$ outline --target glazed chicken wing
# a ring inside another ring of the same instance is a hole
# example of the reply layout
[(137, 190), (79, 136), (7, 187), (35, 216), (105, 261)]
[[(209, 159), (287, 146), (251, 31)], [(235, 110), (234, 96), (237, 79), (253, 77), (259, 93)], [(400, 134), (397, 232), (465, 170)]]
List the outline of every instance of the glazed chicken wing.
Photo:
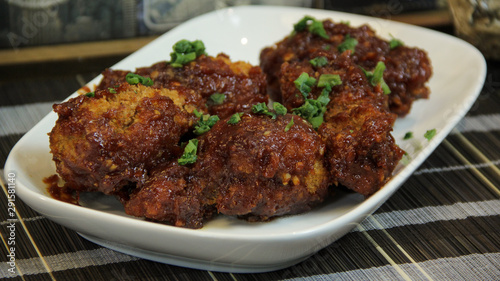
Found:
[(63, 103), (54, 105), (54, 111), (60, 116), (50, 134), (50, 148), (58, 173), (72, 189), (82, 191), (98, 191), (108, 194), (116, 193), (126, 184), (141, 182), (147, 177), (147, 171), (153, 167), (172, 157), (177, 157), (180, 151), (178, 144), (181, 136), (187, 132), (194, 122), (193, 115), (184, 110), (182, 102), (184, 94), (179, 90), (157, 89), (140, 85), (130, 85), (126, 83), (118, 87), (104, 90), (97, 90), (94, 96), (82, 95)]
[(402, 116), (408, 113), (414, 100), (429, 97), (429, 90), (425, 84), (432, 74), (432, 68), (429, 59), (423, 50), (406, 46), (395, 39), (389, 41), (379, 38), (369, 26), (352, 27), (348, 24), (342, 23), (335, 23), (330, 20), (325, 20), (321, 23), (326, 31), (323, 37), (307, 30), (297, 31), (282, 40), (273, 46), (263, 49), (260, 55), (260, 65), (266, 74), (271, 98), (278, 101), (282, 99), (279, 79), (281, 66), (284, 62), (307, 61), (313, 58), (318, 51), (324, 51), (332, 53), (341, 53), (349, 49), (354, 63), (371, 72), (379, 62), (385, 62), (386, 68), (384, 78), (391, 91), (389, 95), (389, 107), (392, 112)]

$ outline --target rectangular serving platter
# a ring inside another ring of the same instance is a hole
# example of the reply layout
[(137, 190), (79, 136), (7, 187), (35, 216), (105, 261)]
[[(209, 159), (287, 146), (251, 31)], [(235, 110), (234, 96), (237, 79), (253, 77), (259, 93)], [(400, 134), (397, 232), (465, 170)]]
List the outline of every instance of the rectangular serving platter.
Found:
[[(377, 31), (378, 36), (389, 39), (392, 35), (410, 46), (416, 46), (427, 51), (432, 62), (434, 74), (429, 83), (431, 91), (430, 99), (417, 101), (409, 115), (396, 121), (393, 134), (397, 142), (407, 153), (407, 158), (398, 165), (391, 180), (379, 191), (367, 199), (359, 195), (351, 193), (341, 193), (313, 211), (300, 215), (283, 217), (264, 223), (250, 223), (230, 217), (221, 216), (197, 230), (180, 228), (147, 221), (126, 215), (120, 203), (113, 198), (97, 194), (82, 195), (81, 206), (66, 203), (50, 198), (42, 179), (55, 173), (55, 167), (51, 159), (47, 134), (54, 126), (57, 116), (53, 111), (44, 118), (18, 142), (11, 152), (5, 166), (5, 173), (15, 172), (18, 178), (17, 193), (24, 202), (46, 217), (79, 233), (87, 239), (101, 245), (121, 252), (156, 261), (175, 265), (200, 269), (230, 272), (263, 272), (288, 267), (303, 260), (344, 235), (374, 211), (390, 197), (434, 150), (471, 107), (481, 90), (486, 74), (486, 64), (480, 52), (468, 43), (451, 36), (423, 28), (381, 19), (337, 12), (302, 8), (261, 6), (245, 6), (219, 10), (194, 18), (173, 29), (112, 67), (116, 69), (132, 70), (164, 60), (169, 60), (172, 45), (181, 39), (202, 40), (205, 44), (207, 53), (214, 56), (221, 52), (228, 54), (232, 61), (242, 60), (257, 65), (261, 49), (278, 41), (291, 32), (293, 25), (305, 15), (310, 15), (320, 20), (329, 18), (335, 21), (349, 21), (352, 26), (367, 24)], [(436, 129), (437, 133), (430, 141), (423, 135), (428, 129)], [(414, 138), (410, 141), (403, 140), (404, 133), (412, 131)], [(102, 77), (98, 76), (87, 84), (92, 89)]]

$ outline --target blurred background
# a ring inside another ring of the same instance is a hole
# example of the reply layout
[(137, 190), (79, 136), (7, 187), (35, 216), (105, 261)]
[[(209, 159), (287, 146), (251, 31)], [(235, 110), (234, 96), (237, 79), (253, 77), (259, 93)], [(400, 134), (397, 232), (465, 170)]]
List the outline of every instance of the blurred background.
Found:
[[(305, 7), (348, 12), (404, 22), (456, 34), (480, 47), (491, 58), (491, 53), (500, 56), (496, 51), (500, 46), (496, 43), (483, 47), (489, 43), (484, 40), (496, 36), (500, 41), (500, 0), (352, 0), (346, 1), (332, 0), (155, 0), (0, 0), (0, 71), (8, 76), (17, 77), (24, 71), (28, 71), (32, 74), (52, 74), (52, 72), (70, 71), (75, 68), (98, 72), (107, 66), (112, 65), (175, 26), (189, 19), (210, 11), (238, 5), (277, 5)], [(494, 28), (496, 33), (490, 33)], [(477, 29), (478, 25), (484, 29)]]
[[(210, 11), (238, 5), (283, 5), (318, 8), (356, 13), (382, 17), (399, 16), (410, 13), (426, 12), (446, 9), (446, 0), (358, 0), (342, 1), (292, 0), (151, 0), (97, 0), (93, 1), (79, 0), (0, 0), (0, 48), (19, 48), (30, 46), (128, 38), (160, 34), (191, 18)], [(427, 16), (423, 15), (422, 20)], [(428, 15), (428, 20), (432, 20)]]

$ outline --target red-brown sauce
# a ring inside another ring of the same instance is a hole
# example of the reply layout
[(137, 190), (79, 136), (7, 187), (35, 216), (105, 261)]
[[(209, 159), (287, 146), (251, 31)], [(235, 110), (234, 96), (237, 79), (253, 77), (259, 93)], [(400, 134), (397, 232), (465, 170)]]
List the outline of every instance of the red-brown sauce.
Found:
[(65, 185), (60, 186), (60, 177), (56, 174), (50, 176), (43, 179), (43, 181), (47, 186), (46, 190), (52, 198), (65, 202), (73, 204), (78, 205), (78, 192), (73, 190), (69, 188)]

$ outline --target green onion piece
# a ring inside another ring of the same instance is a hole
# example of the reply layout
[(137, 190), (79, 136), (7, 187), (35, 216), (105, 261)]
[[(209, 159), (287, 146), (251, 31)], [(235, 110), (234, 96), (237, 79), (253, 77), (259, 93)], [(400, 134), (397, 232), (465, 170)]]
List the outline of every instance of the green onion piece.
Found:
[[(194, 127), (195, 128), (193, 132), (197, 135), (199, 135), (203, 134), (207, 132), (220, 120), (218, 116), (214, 115), (211, 116), (207, 114), (200, 117), (199, 117), (200, 119)], [(193, 111), (196, 116), (199, 116), (200, 112), (197, 113)]]
[(293, 117), (292, 117), (289, 122), (286, 126), (284, 130), (285, 132), (289, 131), (292, 126), (294, 125), (294, 121)]
[(152, 86), (153, 84), (153, 83), (152, 79), (148, 77), (144, 77), (137, 74), (132, 73), (128, 73), (126, 76), (126, 82), (130, 84), (131, 85), (142, 84), (146, 86)]
[(308, 25), (308, 21), (313, 20), (314, 20), (314, 18), (306, 15), (300, 21), (295, 24), (294, 25), (294, 31), (301, 31), (306, 29)]
[(267, 103), (258, 103), (260, 104), (253, 105), (251, 111), (256, 114), (261, 114), (266, 115), (272, 117), (272, 119), (276, 119), (276, 113), (269, 111), (269, 109), (266, 104)]
[(320, 95), (320, 99), (321, 97), (322, 96), (328, 96), (332, 90), (333, 87), (342, 84), (342, 81), (339, 75), (335, 74), (323, 74), (319, 77), (318, 82), (318, 87), (325, 87), (322, 91), (322, 95)]
[(199, 112), (199, 111), (195, 109), (194, 108), (193, 113), (197, 118), (201, 118), (203, 114), (204, 113)]
[(323, 56), (319, 56), (319, 57), (314, 58), (309, 61), (314, 67), (320, 67), (324, 66), (328, 64), (328, 60), (327, 58)]
[(358, 43), (358, 41), (354, 38), (353, 38), (348, 34), (347, 34), (344, 39), (344, 40), (337, 48), (340, 53), (342, 53), (347, 50), (351, 50), (353, 54), (355, 52), (355, 48)]
[(405, 140), (411, 139), (413, 136), (413, 132), (410, 131), (406, 133), (403, 138)]
[(323, 74), (319, 77), (317, 86), (320, 87), (334, 86), (341, 85), (342, 83), (342, 81), (339, 75), (337, 74)]
[(273, 108), (277, 115), (285, 115), (287, 112), (287, 108), (280, 103), (278, 102), (274, 102), (273, 104)]
[(170, 61), (171, 66), (177, 68), (181, 67), (186, 64), (196, 59), (196, 54), (193, 52), (185, 54), (179, 53), (172, 53), (171, 56), (171, 63)]
[(181, 67), (186, 64), (190, 62), (195, 60), (199, 55), (205, 54), (205, 47), (202, 41), (198, 40), (190, 41), (183, 39), (174, 44), (173, 48), (173, 52), (170, 54), (171, 58), (170, 65), (176, 68)]
[(110, 93), (116, 94), (117, 92), (115, 88), (113, 88), (109, 87), (108, 90)]
[(379, 61), (374, 69), (372, 78), (371, 83), (375, 85), (379, 84), (383, 79), (383, 74), (386, 68), (385, 64), (383, 62)]
[(391, 50), (400, 46), (402, 46), (405, 44), (402, 41), (396, 38), (394, 38), (391, 34), (391, 40), (389, 41), (389, 45)]
[(384, 94), (390, 94), (391, 92), (390, 88), (389, 87), (386, 83), (383, 78), (383, 74), (385, 70), (386, 66), (385, 65), (382, 61), (379, 61), (376, 66), (373, 72), (367, 71), (362, 68), (361, 68), (365, 74), (369, 81), (373, 86), (378, 86), (376, 85), (380, 84)]
[(319, 36), (325, 39), (329, 39), (329, 37), (326, 32), (325, 30), (322, 22), (317, 20), (313, 20), (311, 24), (309, 25), (308, 29), (311, 34), (314, 34)]
[(310, 76), (305, 72), (303, 72), (294, 82), (295, 85), (297, 89), (301, 92), (305, 99), (306, 98), (307, 98), (309, 93), (311, 92), (311, 87), (315, 85), (316, 83), (316, 79), (312, 77), (308, 77)]
[(93, 98), (94, 96), (95, 98), (95, 92), (89, 92), (85, 94), (85, 96)]
[(228, 124), (232, 124), (233, 125), (238, 123), (241, 119), (241, 116), (244, 114), (241, 112), (237, 113), (236, 113), (231, 116), (227, 122)]
[(210, 101), (215, 105), (219, 105), (223, 103), (226, 97), (224, 94), (219, 93), (215, 93), (210, 96)]
[(400, 163), (406, 166), (407, 165), (410, 163), (411, 158), (408, 153), (405, 152), (403, 155), (403, 156), (400, 161)]
[(178, 159), (178, 164), (183, 165), (192, 164), (196, 162), (197, 158), (197, 154), (198, 140), (196, 139), (191, 139), (186, 146), (185, 146), (183, 155)]
[(432, 130), (427, 130), (425, 134), (424, 135), (425, 138), (430, 141), (436, 134), (436, 129), (430, 129)]
[(293, 109), (293, 112), (298, 115), (307, 120), (312, 125), (315, 130), (324, 122), (323, 116), (326, 111), (326, 105), (330, 102), (330, 98), (328, 97), (328, 93), (323, 91), (320, 95), (316, 100), (312, 99), (306, 99), (304, 104), (297, 108)]
[(294, 31), (297, 32), (305, 30), (307, 28), (310, 33), (321, 37), (327, 39), (329, 38), (325, 30), (322, 22), (315, 19), (315, 18), (305, 15), (300, 21), (295, 24), (294, 25)]

